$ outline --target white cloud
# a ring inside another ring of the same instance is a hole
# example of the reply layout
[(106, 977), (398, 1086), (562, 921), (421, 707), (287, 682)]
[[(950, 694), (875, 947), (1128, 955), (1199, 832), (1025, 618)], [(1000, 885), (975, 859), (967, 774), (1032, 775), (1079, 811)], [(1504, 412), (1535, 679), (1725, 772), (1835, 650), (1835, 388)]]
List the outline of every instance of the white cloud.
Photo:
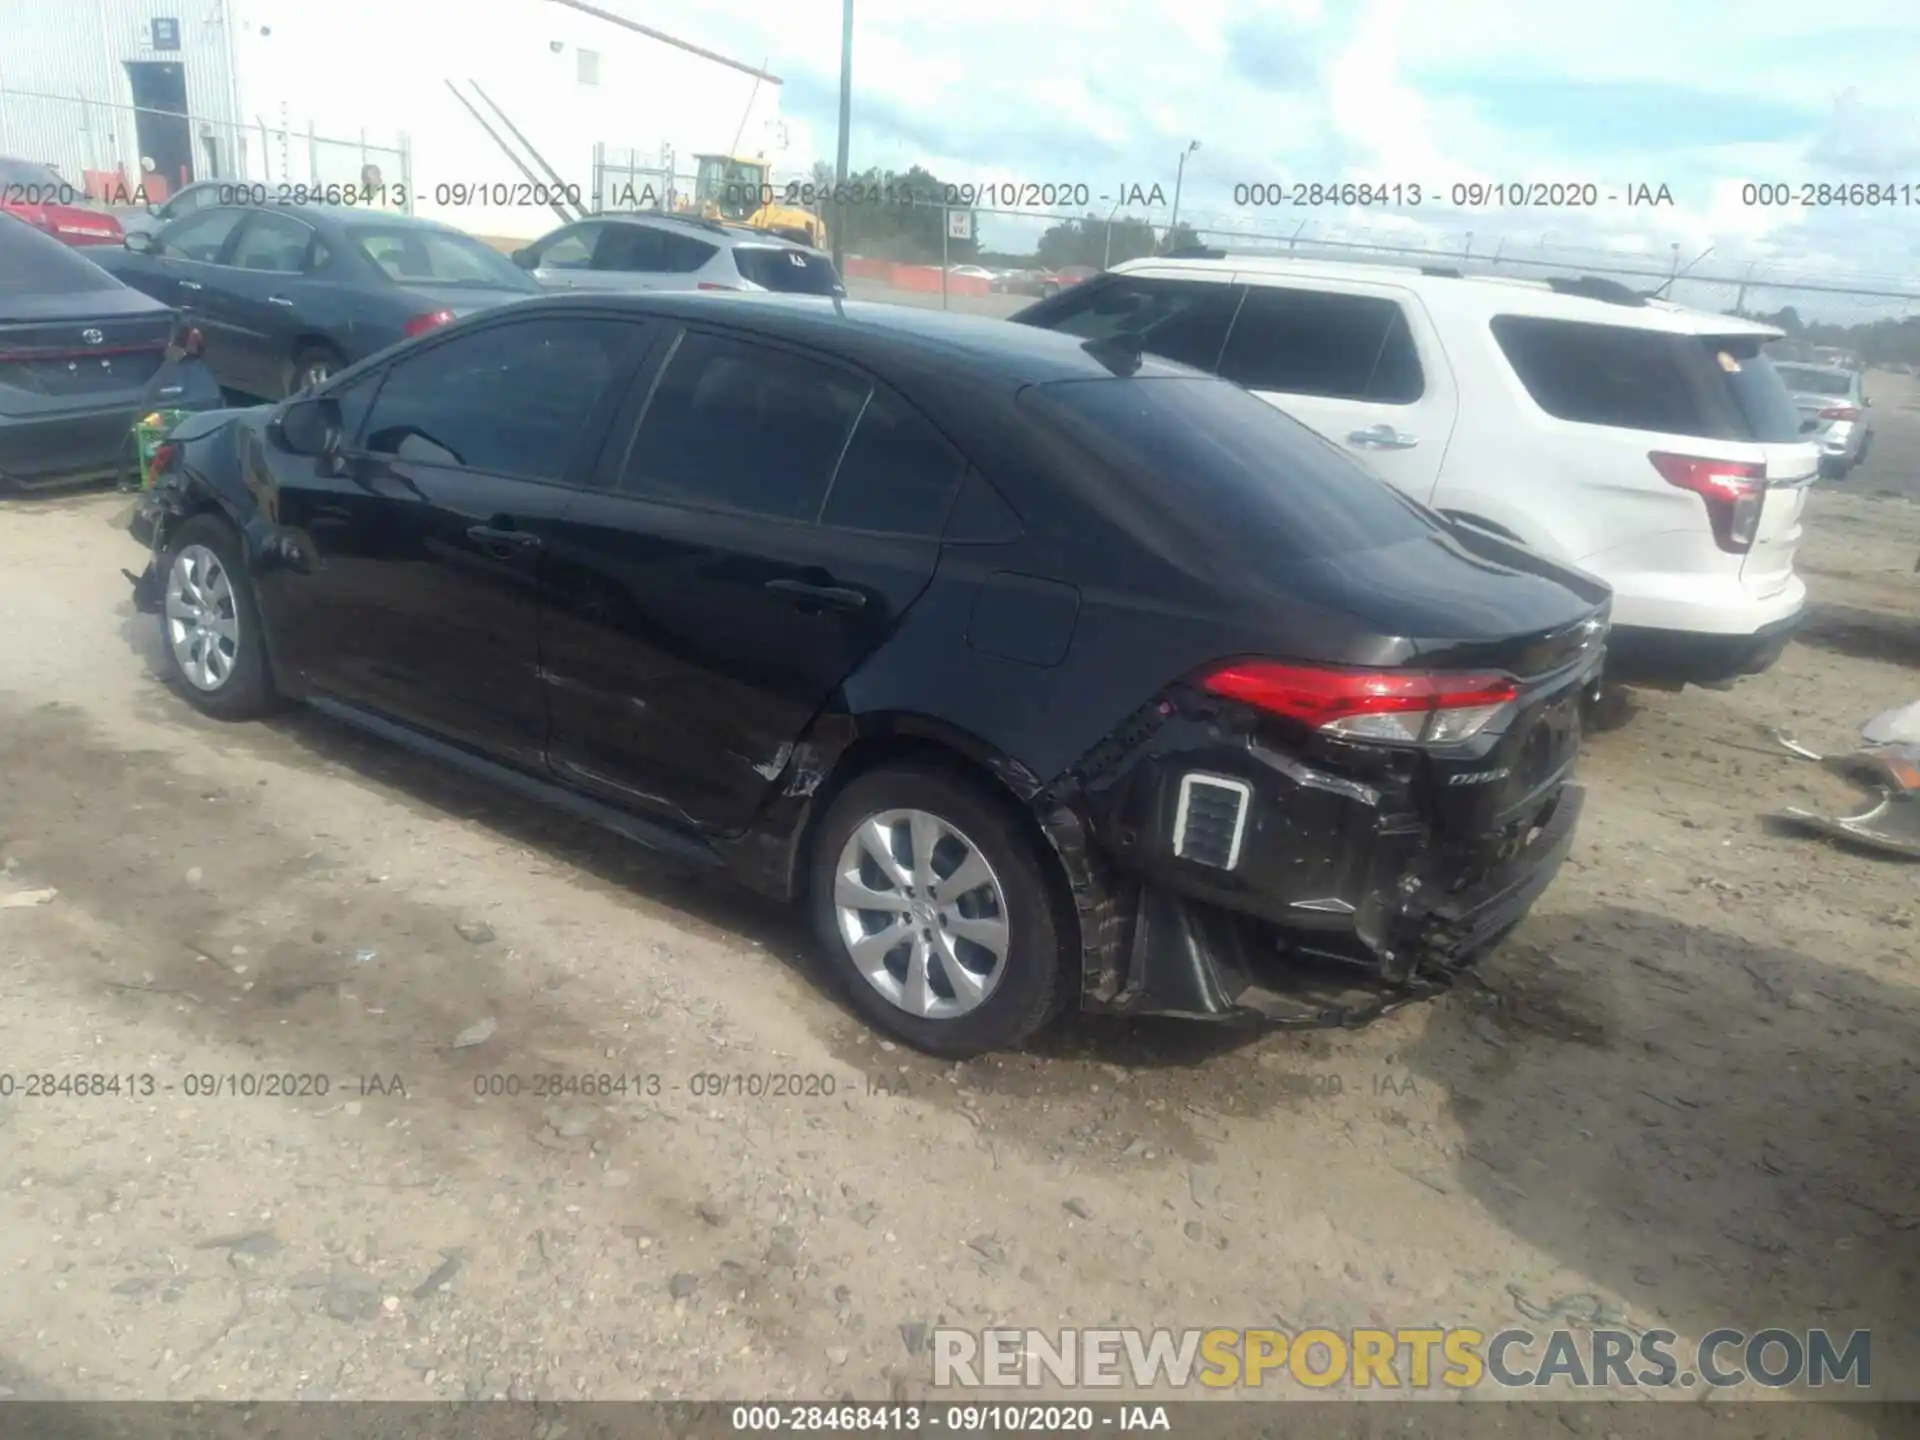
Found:
[[(1823, 273), (1911, 270), (1920, 206), (1870, 216), (1743, 204), (1743, 180), (1830, 180), (1846, 165), (1884, 168), (1882, 179), (1920, 180), (1919, 23), (1910, 0), (1854, 0), (1841, 11), (1811, 9), (1801, 0), (1614, 0), (1602, 13), (1500, 0), (1265, 0), (1109, 0), (1100, 6), (1038, 6), (1031, 0), (976, 0), (964, 6), (856, 5), (853, 163), (902, 169), (917, 161), (954, 180), (1085, 181), (1095, 195), (1155, 182), (1171, 197), (1176, 160), (1189, 138), (1203, 142), (1187, 166), (1181, 217), (1245, 234), (1366, 237), (1458, 248), (1472, 231), (1474, 254), (1558, 244), (1644, 255), (1658, 266), (1715, 247), (1703, 270), (1802, 260)], [(792, 164), (833, 156), (841, 7), (835, 0), (597, 0), (693, 42), (768, 65), (785, 78)], [(1670, 184), (1678, 204), (1654, 209), (1452, 211), (1430, 193), (1465, 179), (1592, 179), (1615, 193), (1630, 183)], [(1430, 201), (1414, 214), (1304, 209), (1235, 210), (1235, 184), (1340, 179), (1421, 183)], [(1006, 228), (1029, 241), (1038, 224)]]

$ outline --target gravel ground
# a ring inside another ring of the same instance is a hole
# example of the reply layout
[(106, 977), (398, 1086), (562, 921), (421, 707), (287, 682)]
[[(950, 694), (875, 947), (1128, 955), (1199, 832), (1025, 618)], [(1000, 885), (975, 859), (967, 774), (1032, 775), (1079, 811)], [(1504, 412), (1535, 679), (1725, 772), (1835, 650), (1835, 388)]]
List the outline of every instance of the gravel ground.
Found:
[[(1724, 693), (1649, 694), (1629, 725), (1589, 740), (1587, 817), (1569, 868), (1475, 986), (1354, 1033), (1249, 1037), (1174, 1023), (1070, 1023), (1024, 1053), (951, 1067), (875, 1042), (815, 977), (796, 917), (305, 713), (246, 727), (205, 721), (157, 681), (153, 622), (133, 616), (119, 567), (139, 562), (111, 496), (34, 501), (1, 508), (0, 898), (51, 887), (48, 902), (0, 909), (0, 1072), (135, 1076), (117, 1095), (0, 1098), (0, 1398), (892, 1397), (928, 1394), (927, 1325), (1516, 1325), (1526, 1313), (1607, 1313), (1696, 1337), (1715, 1326), (1873, 1328), (1875, 1392), (1920, 1396), (1916, 903), (1912, 868), (1769, 831), (1760, 814), (1783, 803), (1846, 804), (1849, 789), (1767, 738), (1776, 725), (1818, 749), (1848, 745), (1866, 718), (1920, 690), (1919, 509), (1875, 492), (1913, 493), (1920, 434), (1913, 393), (1883, 377), (1880, 444), (1867, 470), (1814, 496), (1804, 566), (1817, 601), (1807, 634), (1772, 674)], [(547, 1074), (647, 1076), (608, 1096), (524, 1093)], [(777, 1073), (808, 1077), (798, 1098), (753, 1095), (722, 1078)], [(261, 1076), (290, 1076), (295, 1095), (241, 1095)]]

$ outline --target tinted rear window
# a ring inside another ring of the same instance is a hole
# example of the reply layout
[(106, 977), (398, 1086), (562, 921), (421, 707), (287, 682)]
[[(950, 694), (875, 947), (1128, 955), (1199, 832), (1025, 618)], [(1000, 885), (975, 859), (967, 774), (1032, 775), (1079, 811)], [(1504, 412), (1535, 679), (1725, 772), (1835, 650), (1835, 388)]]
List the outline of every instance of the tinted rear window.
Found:
[(818, 295), (840, 294), (843, 288), (830, 260), (825, 257), (800, 250), (755, 246), (738, 246), (733, 251), (736, 266), (742, 277), (771, 291)]
[(12, 216), (0, 214), (0, 295), (88, 293), (119, 289), (119, 282), (94, 263), (77, 254), (74, 249)]
[(1497, 342), (1534, 401), (1551, 416), (1577, 422), (1709, 439), (1779, 443), (1799, 439), (1801, 421), (1784, 384), (1752, 336), (1691, 336), (1631, 327), (1502, 315), (1490, 323)]
[(1776, 365), (1776, 369), (1790, 391), (1831, 396), (1846, 396), (1851, 393), (1853, 376), (1847, 374), (1787, 365)]
[(1440, 523), (1339, 450), (1271, 405), (1231, 383), (1213, 379), (1136, 376), (1124, 379), (1053, 382), (1023, 391), (1021, 403), (1098, 458), (1123, 486), (1110, 500), (1133, 511), (1136, 523), (1193, 534), (1203, 527), (1208, 543), (1235, 547), (1237, 554), (1218, 554), (1217, 563), (1267, 568), (1274, 559), (1308, 559), (1390, 546), (1437, 533)]

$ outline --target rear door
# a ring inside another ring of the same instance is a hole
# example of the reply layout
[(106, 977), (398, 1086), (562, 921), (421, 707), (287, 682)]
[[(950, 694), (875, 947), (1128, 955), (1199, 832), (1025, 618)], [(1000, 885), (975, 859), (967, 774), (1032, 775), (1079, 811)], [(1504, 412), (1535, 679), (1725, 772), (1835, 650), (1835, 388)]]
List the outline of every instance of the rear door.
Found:
[(316, 237), (313, 227), (288, 213), (261, 210), (248, 213), (230, 248), (224, 265), (211, 277), (201, 297), (203, 314), (221, 328), (230, 352), (230, 385), (246, 394), (277, 399), (284, 391), (297, 339), (312, 324), (305, 312)]
[(933, 575), (941, 527), (964, 466), (933, 426), (885, 387), (818, 354), (693, 328), (676, 340), (659, 375), (641, 385), (611, 436), (596, 488), (570, 508), (552, 543), (557, 595), (542, 637), (553, 710), (552, 764), (571, 785), (716, 833), (736, 834), (750, 822), (808, 725), (849, 674), (886, 640)]
[(1398, 287), (1357, 282), (1299, 281), (1283, 286), (1261, 283), (1262, 276), (1242, 274), (1236, 280), (1247, 285), (1217, 370), (1349, 451), (1397, 488), (1423, 502), (1431, 501), (1459, 407), (1453, 376), (1437, 333), (1414, 294)]

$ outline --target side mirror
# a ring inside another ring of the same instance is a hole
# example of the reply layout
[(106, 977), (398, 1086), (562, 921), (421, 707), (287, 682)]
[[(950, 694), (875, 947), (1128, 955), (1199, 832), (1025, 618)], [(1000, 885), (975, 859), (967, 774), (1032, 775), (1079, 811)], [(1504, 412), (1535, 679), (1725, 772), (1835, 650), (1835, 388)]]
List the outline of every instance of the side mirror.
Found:
[(272, 424), (273, 437), (281, 448), (294, 455), (330, 458), (336, 453), (342, 441), (342, 418), (338, 402), (330, 397), (307, 397), (296, 400), (285, 408)]
[(537, 268), (537, 254), (529, 247), (524, 247), (513, 251), (510, 257), (513, 263), (520, 268), (530, 270)]
[(125, 248), (135, 253), (147, 254), (156, 252), (155, 238), (151, 233), (143, 231), (133, 231), (124, 237)]

